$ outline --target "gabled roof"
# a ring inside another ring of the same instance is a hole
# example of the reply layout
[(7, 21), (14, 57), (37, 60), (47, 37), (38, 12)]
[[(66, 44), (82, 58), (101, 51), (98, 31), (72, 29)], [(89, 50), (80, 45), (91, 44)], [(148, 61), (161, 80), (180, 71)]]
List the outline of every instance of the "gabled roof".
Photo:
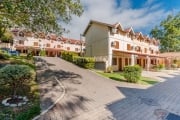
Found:
[(113, 27), (115, 27), (115, 28), (123, 30), (123, 28), (121, 24), (119, 23), (121, 22), (118, 22), (114, 24)]
[(133, 32), (131, 33), (135, 34), (135, 33), (132, 27), (128, 27), (130, 28), (126, 28), (124, 31), (127, 33)]
[(114, 25), (101, 22), (93, 20), (90, 20), (90, 21), (87, 26), (84, 32), (83, 31), (83, 35), (85, 35), (90, 27), (93, 23), (101, 25), (110, 27), (114, 27)]
[(166, 53), (161, 53), (160, 56), (163, 57), (176, 57), (180, 58), (180, 52), (164, 52)]

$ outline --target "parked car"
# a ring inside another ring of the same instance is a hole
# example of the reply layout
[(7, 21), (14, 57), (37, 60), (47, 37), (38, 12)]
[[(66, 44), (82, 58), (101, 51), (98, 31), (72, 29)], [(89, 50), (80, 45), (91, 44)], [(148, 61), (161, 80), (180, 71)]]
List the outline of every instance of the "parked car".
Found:
[(9, 54), (15, 56), (19, 56), (19, 52), (17, 51), (8, 51)]

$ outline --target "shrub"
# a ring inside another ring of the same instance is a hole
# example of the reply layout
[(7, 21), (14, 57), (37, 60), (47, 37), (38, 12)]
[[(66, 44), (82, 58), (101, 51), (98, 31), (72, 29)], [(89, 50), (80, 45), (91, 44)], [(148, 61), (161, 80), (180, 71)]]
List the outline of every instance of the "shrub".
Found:
[(129, 82), (137, 83), (140, 79), (141, 78), (141, 74), (142, 70), (140, 66), (136, 65), (134, 66), (125, 66), (124, 69), (123, 73), (126, 80)]
[(41, 55), (39, 56), (46, 56), (46, 51), (45, 50), (41, 50), (39, 54)]
[(0, 59), (7, 60), (9, 57), (10, 59), (10, 56), (7, 52), (3, 51), (0, 50)]
[(62, 58), (68, 61), (72, 62), (77, 65), (82, 67), (85, 68), (89, 69), (94, 68), (95, 63), (95, 59), (90, 57), (81, 57), (77, 55), (79, 54), (72, 52), (63, 52), (62, 54)]
[(152, 68), (156, 70), (160, 70), (164, 68), (165, 67), (164, 64), (157, 64), (159, 65), (154, 65)]
[(108, 66), (105, 70), (106, 73), (113, 73), (113, 69), (112, 66)]
[(85, 57), (73, 56), (73, 63), (75, 63), (75, 64), (84, 68), (85, 68), (89, 69), (94, 68), (95, 63), (95, 59), (90, 57)]
[(16, 117), (16, 120), (30, 120), (37, 115), (40, 114), (40, 108), (39, 103), (34, 104), (33, 107), (32, 105), (30, 109), (25, 112), (24, 112), (20, 114)]
[(35, 70), (35, 65), (31, 63), (26, 62), (22, 60), (11, 60), (11, 64), (26, 65), (30, 67)]
[(6, 65), (6, 66), (0, 69), (0, 84), (3, 85), (7, 85), (11, 88), (12, 92), (12, 98), (15, 98), (17, 94), (17, 90), (20, 88), (21, 88), (26, 84), (30, 82), (30, 80), (34, 79), (35, 78), (35, 74), (34, 70), (32, 70), (29, 66), (23, 65)]
[(68, 61), (73, 62), (73, 58), (74, 56), (78, 56), (78, 54), (73, 52), (64, 52), (66, 51), (62, 52), (62, 58)]
[(177, 68), (179, 66), (176, 64), (172, 64), (171, 67), (173, 68)]
[(160, 69), (162, 69), (166, 66), (163, 64), (159, 64), (158, 67)]

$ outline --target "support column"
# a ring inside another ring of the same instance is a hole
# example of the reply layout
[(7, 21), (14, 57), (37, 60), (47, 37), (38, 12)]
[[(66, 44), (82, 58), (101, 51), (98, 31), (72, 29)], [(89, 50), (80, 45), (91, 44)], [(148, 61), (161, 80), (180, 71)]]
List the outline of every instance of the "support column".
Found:
[[(111, 66), (112, 66), (112, 62), (113, 52), (111, 47), (111, 43), (112, 41), (109, 37), (108, 40), (108, 66), (106, 67)], [(110, 33), (109, 32), (109, 34), (110, 34)]]
[(133, 53), (131, 56), (131, 66), (134, 66), (135, 64), (135, 55)]
[(146, 67), (147, 65), (147, 71), (149, 71), (150, 67), (150, 58), (151, 57), (147, 56), (146, 55), (147, 61)]

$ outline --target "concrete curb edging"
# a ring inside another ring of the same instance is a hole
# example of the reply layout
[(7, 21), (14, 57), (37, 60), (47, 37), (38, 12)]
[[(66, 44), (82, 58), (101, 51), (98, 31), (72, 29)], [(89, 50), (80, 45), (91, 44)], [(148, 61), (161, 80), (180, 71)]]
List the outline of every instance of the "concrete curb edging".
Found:
[(36, 120), (46, 113), (55, 106), (58, 102), (64, 98), (66, 91), (65, 87), (55, 76), (55, 80), (58, 82), (59, 86), (61, 86), (63, 90), (63, 92), (61, 96), (50, 106), (45, 110), (40, 113), (41, 114), (37, 116), (32, 119), (32, 120)]
[[(50, 106), (45, 110), (43, 111), (41, 111), (41, 113), (33, 118), (32, 120), (36, 120), (46, 113), (55, 106), (58, 102), (64, 98), (66, 91), (66, 89), (64, 85), (55, 77), (53, 78), (58, 82), (59, 86), (63, 89), (63, 91), (60, 97)], [(44, 61), (46, 68), (50, 68), (49, 67)]]

